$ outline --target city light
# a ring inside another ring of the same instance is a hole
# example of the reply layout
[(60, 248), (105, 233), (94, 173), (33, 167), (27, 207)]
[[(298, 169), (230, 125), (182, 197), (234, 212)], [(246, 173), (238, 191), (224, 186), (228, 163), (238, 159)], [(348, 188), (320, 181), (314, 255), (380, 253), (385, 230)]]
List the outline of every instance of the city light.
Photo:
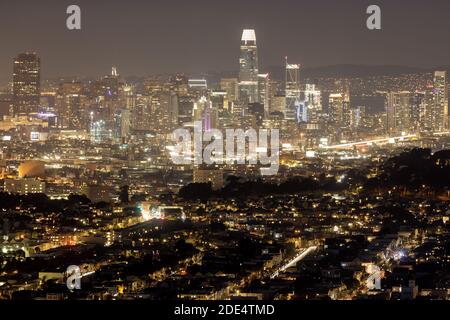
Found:
[[(335, 310), (330, 300), (395, 301), (450, 300), (450, 118), (449, 101), (450, 43), (448, 39), (450, 1), (403, 6), (382, 0), (377, 6), (330, 1), (326, 7), (313, 1), (206, 2), (173, 0), (168, 4), (155, 1), (115, 2), (80, 1), (77, 5), (57, 5), (44, 0), (29, 7), (22, 0), (0, 5), (0, 123), (0, 300), (18, 301), (109, 301), (116, 318), (131, 300), (137, 300), (132, 310), (143, 304), (152, 319), (162, 319), (155, 310), (167, 307), (170, 319), (269, 316), (279, 319), (301, 317), (310, 304), (319, 318), (323, 309)], [(73, 310), (81, 317), (91, 315), (84, 307), (57, 312), (60, 318)], [(11, 304), (17, 311), (38, 309)]]

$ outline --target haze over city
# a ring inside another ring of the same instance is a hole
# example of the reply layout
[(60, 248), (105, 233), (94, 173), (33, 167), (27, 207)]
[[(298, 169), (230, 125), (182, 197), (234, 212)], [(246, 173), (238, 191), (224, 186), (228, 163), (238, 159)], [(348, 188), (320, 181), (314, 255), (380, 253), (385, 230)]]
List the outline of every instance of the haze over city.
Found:
[(450, 64), (447, 53), (450, 48), (449, 42), (444, 40), (450, 27), (447, 13), (450, 9), (450, 2), (443, 0), (435, 0), (431, 3), (423, 0), (377, 1), (382, 9), (382, 31), (371, 32), (365, 28), (365, 10), (372, 1), (360, 0), (326, 1), (302, 1), (292, 0), (270, 1), (180, 1), (144, 1), (140, 0), (122, 1), (76, 1), (82, 11), (82, 31), (70, 31), (65, 28), (66, 7), (73, 2), (45, 0), (37, 2), (20, 0), (0, 2), (0, 37), (2, 44), (0, 55), (0, 80), (3, 84), (10, 80), (11, 62), (16, 52), (37, 51), (43, 59), (43, 77), (48, 78), (67, 76), (99, 76), (113, 65), (117, 65), (125, 76), (180, 72), (195, 73), (214, 71), (236, 71), (238, 67), (235, 58), (237, 52), (234, 41), (244, 27), (257, 29), (260, 45), (260, 62), (266, 66), (281, 66), (286, 55), (308, 67), (342, 64), (383, 65), (402, 65), (414, 67), (435, 67)]
[[(66, 1), (17, 2), (0, 5), (0, 77), (6, 84), (0, 87), (0, 300), (157, 301), (154, 306), (176, 317), (221, 314), (220, 306), (230, 315), (280, 316), (280, 299), (299, 310), (297, 302), (344, 300), (396, 301), (450, 300), (450, 178), (449, 41), (448, 1), (380, 1), (378, 6), (365, 1), (173, 1), (80, 1), (76, 6)], [(220, 301), (221, 305), (205, 305), (204, 300)]]

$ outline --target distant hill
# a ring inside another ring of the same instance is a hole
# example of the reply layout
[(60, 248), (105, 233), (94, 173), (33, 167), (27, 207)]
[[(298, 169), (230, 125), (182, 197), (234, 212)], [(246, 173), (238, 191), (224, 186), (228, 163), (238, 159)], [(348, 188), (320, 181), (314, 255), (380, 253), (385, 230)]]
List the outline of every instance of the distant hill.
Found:
[[(307, 67), (301, 69), (301, 78), (323, 78), (327, 77), (334, 78), (351, 78), (377, 76), (393, 76), (405, 74), (427, 73), (436, 70), (445, 70), (450, 72), (450, 65), (431, 68), (424, 68), (394, 65), (379, 65), (375, 66), (365, 65), (339, 64), (341, 65), (333, 65), (317, 67)], [(238, 77), (238, 70), (229, 71), (215, 71), (203, 73), (201, 76), (208, 78), (210, 81), (215, 82), (220, 80), (220, 78), (234, 77)], [(278, 66), (271, 66), (260, 70), (261, 73), (270, 73), (272, 79), (282, 80), (285, 76), (284, 66), (280, 65)]]
[[(306, 67), (301, 69), (301, 79), (309, 78), (309, 79), (330, 77), (331, 78), (351, 78), (377, 76), (393, 76), (405, 74), (430, 73), (436, 70), (447, 71), (450, 75), (450, 65), (439, 66), (432, 68), (424, 68), (394, 65), (380, 65), (376, 66), (364, 65), (341, 64), (339, 65), (333, 65), (317, 67)], [(214, 71), (194, 73), (187, 74), (191, 78), (204, 78), (208, 79), (209, 83), (218, 83), (221, 78), (237, 78), (239, 70), (224, 70), (222, 71)], [(285, 77), (284, 65), (261, 68), (260, 73), (270, 73), (272, 79), (283, 80)], [(147, 76), (134, 76), (130, 75), (123, 78), (132, 83), (143, 81)], [(159, 75), (151, 75), (163, 78), (169, 78), (171, 74), (161, 74)], [(81, 80), (92, 80), (100, 77), (82, 77)], [(46, 79), (58, 82), (61, 77), (58, 78)], [(69, 79), (72, 77), (65, 77)]]
[[(335, 77), (350, 78), (376, 76), (396, 75), (428, 72), (429, 70), (421, 68), (404, 66), (392, 65), (369, 66), (365, 65), (359, 65), (344, 64), (340, 65), (336, 65), (308, 68), (308, 67), (301, 70), (301, 78), (312, 78)], [(284, 70), (283, 66), (268, 67), (268, 70), (271, 74), (273, 78), (280, 79), (284, 78)]]

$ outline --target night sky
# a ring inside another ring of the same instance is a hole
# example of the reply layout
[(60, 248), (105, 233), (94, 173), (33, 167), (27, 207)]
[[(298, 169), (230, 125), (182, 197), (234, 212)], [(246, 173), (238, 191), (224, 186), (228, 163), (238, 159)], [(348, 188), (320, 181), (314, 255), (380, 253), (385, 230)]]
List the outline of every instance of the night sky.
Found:
[[(280, 65), (284, 56), (309, 67), (348, 63), (373, 65), (390, 64), (426, 67), (450, 64), (450, 0), (444, 0), (326, 0), (222, 0), (71, 0), (0, 0), (0, 81), (7, 81), (11, 79), (13, 57), (19, 52), (29, 50), (38, 52), (42, 60), (43, 78), (67, 75), (96, 76), (108, 73), (114, 64), (122, 75), (143, 75), (171, 72), (196, 72), (226, 70), (237, 70), (241, 29), (246, 28), (255, 28), (260, 52), (260, 66)], [(382, 31), (369, 31), (366, 27), (366, 7), (371, 4), (379, 4), (382, 10)], [(66, 29), (66, 7), (71, 4), (78, 4), (82, 10), (82, 31), (70, 31)]]

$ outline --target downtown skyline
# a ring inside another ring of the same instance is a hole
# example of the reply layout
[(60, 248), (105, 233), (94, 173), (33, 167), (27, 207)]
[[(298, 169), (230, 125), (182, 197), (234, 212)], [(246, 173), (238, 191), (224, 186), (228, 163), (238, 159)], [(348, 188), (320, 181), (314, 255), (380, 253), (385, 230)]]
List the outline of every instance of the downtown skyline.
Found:
[[(262, 2), (257, 0), (219, 2), (213, 1), (80, 1), (75, 5), (67, 1), (45, 0), (30, 4), (21, 0), (11, 5), (0, 4), (0, 233), (0, 305), (5, 300), (182, 301), (170, 311), (174, 316), (197, 315), (275, 315), (282, 319), (277, 301), (332, 300), (450, 300), (450, 117), (449, 103), (450, 45), (448, 38), (450, 1), (435, 0), (432, 7), (419, 0), (380, 1), (375, 5), (367, 0)], [(184, 305), (185, 301), (221, 300), (226, 302), (213, 308)], [(228, 300), (267, 301), (263, 307)]]

